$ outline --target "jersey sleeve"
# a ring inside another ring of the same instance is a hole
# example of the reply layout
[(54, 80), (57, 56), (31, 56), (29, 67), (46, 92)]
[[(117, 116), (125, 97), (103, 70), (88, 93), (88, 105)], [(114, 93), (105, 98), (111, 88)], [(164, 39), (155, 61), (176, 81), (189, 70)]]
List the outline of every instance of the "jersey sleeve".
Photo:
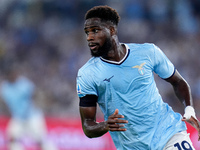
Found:
[(175, 68), (173, 64), (172, 63), (163, 52), (163, 51), (160, 50), (160, 48), (154, 45), (154, 71), (157, 75), (158, 73), (158, 76), (164, 79), (166, 79), (170, 77), (174, 74), (175, 70)]
[(91, 73), (89, 72), (83, 72), (83, 70), (79, 70), (78, 73), (76, 81), (77, 91), (78, 97), (80, 97), (80, 98), (85, 96), (86, 95), (96, 95), (97, 97), (97, 94), (94, 82), (93, 83), (93, 78)]

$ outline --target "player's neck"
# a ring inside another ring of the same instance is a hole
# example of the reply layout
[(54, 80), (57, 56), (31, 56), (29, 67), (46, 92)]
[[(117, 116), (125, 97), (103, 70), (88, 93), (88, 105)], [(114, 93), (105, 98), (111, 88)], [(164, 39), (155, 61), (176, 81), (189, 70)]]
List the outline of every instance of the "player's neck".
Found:
[(126, 54), (126, 48), (123, 44), (119, 43), (118, 38), (116, 37), (114, 38), (113, 39), (112, 47), (111, 49), (108, 53), (106, 57), (103, 57), (103, 58), (108, 60), (110, 61), (114, 61), (119, 62), (123, 59)]

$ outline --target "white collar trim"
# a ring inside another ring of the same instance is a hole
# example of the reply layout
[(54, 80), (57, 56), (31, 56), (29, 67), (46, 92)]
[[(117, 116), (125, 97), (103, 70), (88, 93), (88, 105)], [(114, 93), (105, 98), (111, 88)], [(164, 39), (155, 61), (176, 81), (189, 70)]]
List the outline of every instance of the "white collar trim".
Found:
[(126, 59), (128, 55), (128, 51), (129, 49), (128, 45), (122, 43), (122, 45), (125, 45), (126, 51), (126, 53), (124, 57), (122, 57), (124, 58), (119, 61), (120, 62), (108, 60), (101, 57), (99, 58), (106, 62), (114, 64), (120, 64)]

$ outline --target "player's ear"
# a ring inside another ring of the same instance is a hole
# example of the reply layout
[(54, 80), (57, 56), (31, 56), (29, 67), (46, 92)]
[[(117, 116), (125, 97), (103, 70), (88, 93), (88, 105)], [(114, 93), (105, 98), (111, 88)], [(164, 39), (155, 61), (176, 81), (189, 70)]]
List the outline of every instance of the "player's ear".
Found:
[(110, 31), (111, 35), (116, 35), (117, 33), (117, 31), (115, 27), (114, 26), (110, 26)]

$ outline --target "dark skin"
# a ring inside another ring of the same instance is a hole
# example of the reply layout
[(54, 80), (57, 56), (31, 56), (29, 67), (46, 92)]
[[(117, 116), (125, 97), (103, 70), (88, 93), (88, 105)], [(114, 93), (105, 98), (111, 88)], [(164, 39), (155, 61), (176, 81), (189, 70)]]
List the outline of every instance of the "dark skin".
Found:
[[(100, 18), (90, 18), (92, 19), (87, 19), (85, 22), (85, 28), (84, 28), (87, 38), (88, 44), (90, 48), (92, 56), (93, 55), (98, 54), (98, 51), (102, 51), (101, 47), (105, 47), (104, 46), (107, 40), (111, 42), (107, 47), (107, 51), (99, 55), (105, 59), (114, 61), (119, 62), (125, 55), (125, 47), (121, 45), (118, 39), (116, 26), (109, 22), (108, 23), (104, 22), (102, 22)], [(119, 113), (118, 109), (116, 109), (114, 113), (108, 117), (108, 120), (101, 122), (100, 123), (96, 122), (96, 107), (80, 107), (80, 113), (82, 122), (82, 126), (85, 134), (90, 138), (102, 136), (103, 135), (109, 131), (126, 131), (126, 128), (121, 128), (129, 121), (121, 119), (125, 117)], [(190, 88), (186, 81), (184, 79), (179, 73), (177, 70), (174, 75), (168, 79), (166, 81), (170, 83), (173, 87), (176, 95), (182, 103), (186, 106), (193, 106), (192, 98)], [(192, 117), (188, 120), (187, 121), (184, 117), (181, 121), (186, 121), (190, 123), (198, 131), (199, 139), (200, 141), (200, 124), (198, 120), (193, 117)]]

